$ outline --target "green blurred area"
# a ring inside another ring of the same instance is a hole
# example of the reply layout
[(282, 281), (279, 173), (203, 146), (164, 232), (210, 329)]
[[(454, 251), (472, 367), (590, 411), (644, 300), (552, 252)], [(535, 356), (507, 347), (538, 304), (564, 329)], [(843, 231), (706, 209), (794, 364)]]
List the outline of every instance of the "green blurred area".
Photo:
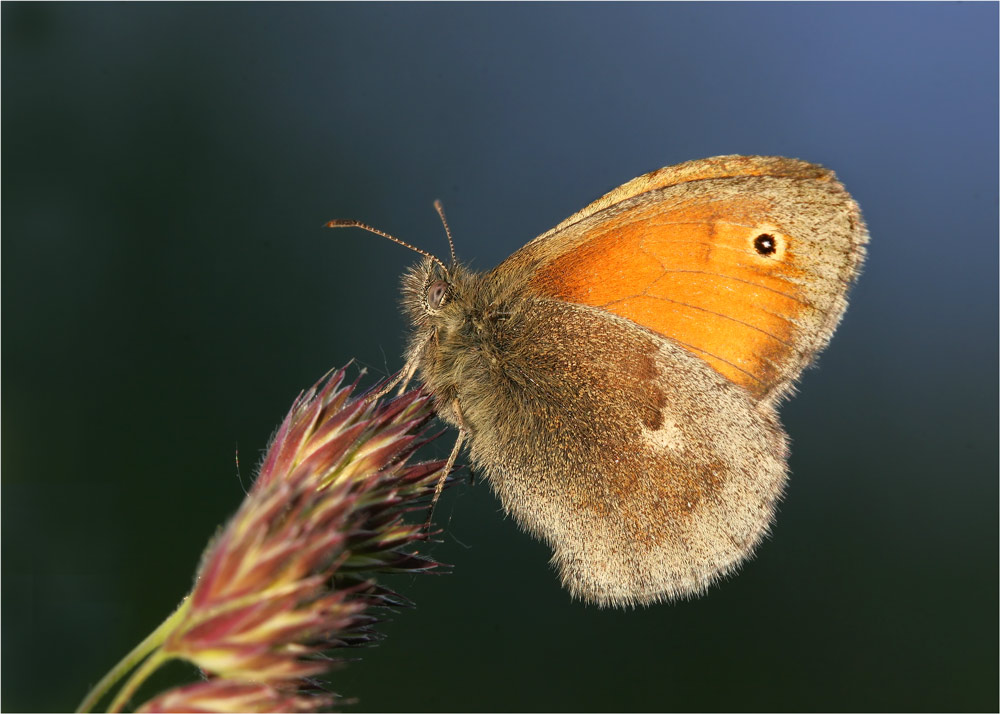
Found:
[[(71, 710), (93, 682), (170, 612), (189, 587), (202, 547), (239, 502), (269, 436), (300, 389), (353, 358), (375, 378), (399, 368), (405, 324), (398, 310), (398, 277), (413, 255), (372, 235), (321, 228), (332, 217), (357, 218), (439, 254), (446, 244), (431, 201), (444, 200), (461, 259), (487, 269), (606, 190), (663, 165), (724, 153), (781, 154), (833, 167), (860, 203), (873, 235), (869, 259), (838, 335), (781, 414), (792, 439), (792, 480), (771, 538), (742, 572), (698, 600), (633, 611), (602, 611), (569, 601), (547, 564), (548, 552), (506, 520), (486, 484), (455, 486), (437, 509), (446, 533), (433, 555), (456, 566), (450, 575), (397, 578), (392, 584), (419, 604), (384, 625), (385, 640), (332, 677), (333, 689), (359, 701), (347, 711), (438, 710), (994, 710), (998, 707), (997, 8), (995, 4), (113, 4), (3, 3), (2, 12), (2, 693), (3, 710)], [(446, 436), (430, 448), (439, 457), (451, 447)]]

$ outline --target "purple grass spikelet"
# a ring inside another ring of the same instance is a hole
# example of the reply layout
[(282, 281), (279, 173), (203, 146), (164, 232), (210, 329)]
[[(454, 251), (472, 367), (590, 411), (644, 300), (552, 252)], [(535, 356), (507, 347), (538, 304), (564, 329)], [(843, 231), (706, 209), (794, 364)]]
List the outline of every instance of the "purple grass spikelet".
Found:
[(442, 566), (419, 551), (428, 536), (422, 518), (413, 524), (404, 519), (406, 512), (425, 509), (446, 462), (408, 463), (417, 448), (428, 441), (426, 427), (433, 414), (431, 397), (418, 389), (386, 401), (352, 395), (357, 385), (344, 386), (343, 368), (299, 396), (273, 438), (254, 484), (236, 513), (211, 542), (202, 559), (193, 588), (176, 612), (102, 681), (84, 701), (79, 711), (90, 711), (115, 682), (135, 670), (110, 703), (108, 711), (119, 711), (132, 699), (142, 681), (164, 661), (184, 659), (202, 669), (205, 681), (173, 688), (144, 703), (139, 711), (313, 711), (329, 708), (337, 697), (321, 688), (316, 679), (338, 664), (329, 651), (374, 640), (372, 607), (397, 605), (405, 600), (375, 582), (378, 574), (429, 571)]

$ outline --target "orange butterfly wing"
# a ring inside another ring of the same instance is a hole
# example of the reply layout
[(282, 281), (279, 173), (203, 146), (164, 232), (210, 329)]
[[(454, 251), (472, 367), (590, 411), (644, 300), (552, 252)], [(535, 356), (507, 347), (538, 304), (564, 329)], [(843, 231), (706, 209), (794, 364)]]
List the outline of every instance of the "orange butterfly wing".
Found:
[(856, 205), (829, 170), (793, 159), (735, 156), (694, 161), (641, 176), (610, 193), (525, 246), (497, 269), (498, 273), (525, 271), (530, 294), (601, 308), (676, 341), (708, 362), (714, 369), (759, 397), (781, 396), (831, 336), (846, 306), (845, 293), (859, 270), (868, 236)]

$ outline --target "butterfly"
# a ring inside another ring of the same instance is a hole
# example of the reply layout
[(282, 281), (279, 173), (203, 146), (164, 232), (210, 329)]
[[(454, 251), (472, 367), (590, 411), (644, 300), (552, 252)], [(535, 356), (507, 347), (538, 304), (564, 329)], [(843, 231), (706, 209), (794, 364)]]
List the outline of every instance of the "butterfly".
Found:
[[(828, 343), (846, 308), (846, 296), (863, 263), (868, 234), (858, 207), (831, 171), (811, 163), (781, 157), (721, 156), (664, 168), (628, 181), (524, 246), (490, 272), (475, 273), (455, 260), (453, 245), (450, 264), (405, 243), (425, 257), (402, 278), (403, 306), (412, 328), (400, 381), (416, 375), (434, 396), (440, 418), (460, 430), (451, 461), (465, 443), (474, 467), (485, 475), (506, 510), (523, 529), (548, 544), (561, 581), (573, 596), (600, 606), (625, 607), (697, 595), (749, 558), (770, 528), (787, 479), (788, 440), (776, 410), (804, 369)], [(402, 242), (356, 221), (333, 221), (328, 226), (358, 226)]]

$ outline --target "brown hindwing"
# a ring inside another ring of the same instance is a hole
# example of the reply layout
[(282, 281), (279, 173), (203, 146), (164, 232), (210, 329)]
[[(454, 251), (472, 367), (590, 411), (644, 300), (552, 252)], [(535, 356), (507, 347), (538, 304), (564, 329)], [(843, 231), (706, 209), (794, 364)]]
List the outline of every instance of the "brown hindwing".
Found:
[(696, 594), (749, 556), (768, 528), (785, 480), (785, 437), (770, 405), (761, 403), (682, 348), (604, 310), (550, 300), (531, 301), (507, 320), (502, 335), (503, 369), (486, 369), (459, 387), (458, 399), (471, 434), (472, 459), (485, 471), (506, 508), (523, 527), (554, 547), (553, 559), (567, 588), (577, 597), (602, 605), (632, 605)]

